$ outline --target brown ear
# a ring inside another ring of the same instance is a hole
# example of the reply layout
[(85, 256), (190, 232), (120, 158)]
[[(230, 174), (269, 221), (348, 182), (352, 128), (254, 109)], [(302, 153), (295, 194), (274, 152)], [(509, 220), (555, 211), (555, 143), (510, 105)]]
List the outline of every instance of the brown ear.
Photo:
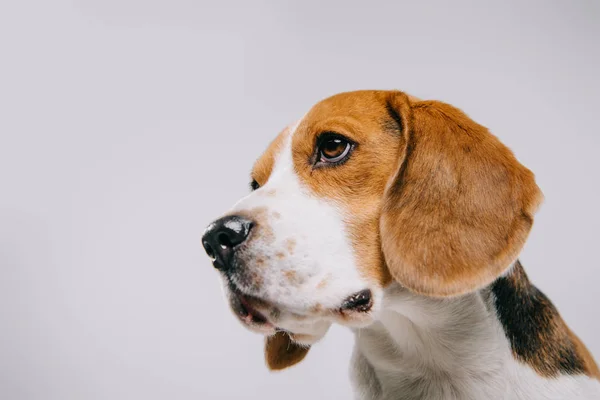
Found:
[(388, 101), (388, 111), (401, 126), (402, 141), (397, 170), (387, 185), (380, 224), (383, 252), (391, 275), (403, 285), (416, 292), (434, 296), (452, 296), (475, 290), (489, 284), (515, 261), (531, 229), (534, 213), (543, 198), (532, 173), (517, 161), (511, 151), (484, 127), (476, 123), (459, 110), (447, 104), (435, 101), (410, 101), (403, 93), (395, 93)]
[(286, 332), (278, 332), (274, 335), (266, 338), (265, 347), (265, 358), (267, 365), (270, 370), (281, 370), (294, 365), (303, 360), (310, 348), (310, 346), (304, 346), (294, 342)]

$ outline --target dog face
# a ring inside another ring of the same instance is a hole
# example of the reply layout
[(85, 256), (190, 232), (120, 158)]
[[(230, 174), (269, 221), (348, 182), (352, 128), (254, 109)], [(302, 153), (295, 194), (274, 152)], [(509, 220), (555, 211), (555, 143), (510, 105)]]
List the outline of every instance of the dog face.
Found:
[(203, 245), (222, 275), (231, 308), (245, 326), (267, 336), (267, 363), (273, 369), (283, 368), (303, 359), (309, 346), (324, 335), (332, 322), (358, 327), (372, 323), (381, 311), (384, 289), (392, 280), (419, 294), (439, 297), (460, 295), (486, 286), (507, 269), (516, 258), (529, 232), (541, 195), (531, 172), (517, 162), (512, 153), (484, 128), (453, 107), (437, 101), (421, 101), (394, 91), (361, 91), (336, 95), (317, 104), (299, 121), (281, 132), (256, 163), (252, 172), (253, 191), (234, 206), (227, 215), (208, 226), (203, 237)]

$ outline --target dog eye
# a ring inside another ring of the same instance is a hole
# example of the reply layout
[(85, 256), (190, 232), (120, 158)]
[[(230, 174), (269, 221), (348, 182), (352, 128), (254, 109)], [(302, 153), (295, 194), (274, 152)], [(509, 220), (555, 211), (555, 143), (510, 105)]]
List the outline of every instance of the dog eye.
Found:
[(347, 158), (352, 148), (352, 144), (347, 140), (341, 137), (337, 136), (332, 136), (324, 139), (321, 143), (319, 149), (319, 161), (325, 163), (337, 163)]
[(250, 184), (250, 187), (251, 191), (257, 190), (260, 186), (260, 185), (257, 181), (253, 179)]

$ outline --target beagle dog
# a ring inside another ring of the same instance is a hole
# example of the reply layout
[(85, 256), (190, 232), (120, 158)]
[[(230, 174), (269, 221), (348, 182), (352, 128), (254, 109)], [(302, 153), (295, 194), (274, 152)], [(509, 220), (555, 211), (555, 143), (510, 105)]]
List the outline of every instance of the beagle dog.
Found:
[(588, 349), (568, 327), (548, 298), (531, 283), (517, 258), (527, 238), (542, 196), (531, 171), (518, 162), (511, 151), (486, 129), (453, 106), (437, 101), (423, 101), (398, 91), (358, 91), (335, 95), (316, 104), (301, 120), (279, 133), (252, 169), (251, 193), (239, 201), (226, 215), (210, 224), (201, 238), (204, 247), (222, 278), (231, 309), (245, 327), (266, 337), (265, 355), (268, 368), (278, 371), (302, 361), (313, 344), (320, 340), (333, 322), (348, 326), (356, 335), (350, 372), (356, 400), (422, 399), (600, 399), (600, 371)]

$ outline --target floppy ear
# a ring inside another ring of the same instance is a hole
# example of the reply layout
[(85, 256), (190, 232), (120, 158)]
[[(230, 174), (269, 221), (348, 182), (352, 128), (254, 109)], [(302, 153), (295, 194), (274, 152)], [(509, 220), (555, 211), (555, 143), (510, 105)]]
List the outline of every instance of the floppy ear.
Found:
[(515, 261), (531, 229), (534, 213), (543, 198), (532, 173), (517, 161), (511, 151), (484, 127), (476, 123), (459, 110), (447, 104), (435, 101), (409, 101), (406, 95), (397, 92), (388, 99), (388, 111), (401, 126), (401, 143), (397, 169), (386, 187), (380, 225), (383, 253), (391, 275), (404, 286), (418, 293), (434, 296), (452, 296), (472, 291), (489, 284)]
[(278, 332), (274, 335), (266, 338), (265, 345), (265, 358), (267, 365), (270, 370), (281, 370), (294, 365), (303, 360), (310, 348), (310, 346), (304, 346), (297, 343), (292, 340), (288, 333), (284, 332)]

